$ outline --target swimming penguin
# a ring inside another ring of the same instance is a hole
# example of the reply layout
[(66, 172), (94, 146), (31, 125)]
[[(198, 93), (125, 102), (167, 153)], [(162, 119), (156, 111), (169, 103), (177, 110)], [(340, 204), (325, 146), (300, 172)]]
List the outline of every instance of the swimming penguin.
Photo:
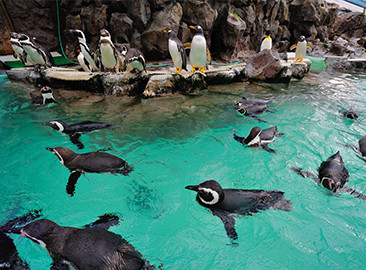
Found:
[(113, 174), (122, 174), (126, 176), (134, 169), (128, 165), (126, 161), (116, 156), (100, 151), (81, 154), (78, 154), (67, 148), (63, 147), (59, 147), (53, 148), (47, 147), (46, 150), (50, 151), (57, 156), (61, 164), (70, 170), (70, 174), (66, 188), (67, 194), (73, 196), (75, 191), (75, 187), (78, 180), (82, 173), (98, 173), (109, 172)]
[(267, 106), (267, 104), (265, 103), (251, 103), (245, 100), (244, 100), (235, 104), (234, 108), (241, 114), (247, 116), (251, 117), (261, 122), (266, 122), (257, 117), (256, 114), (260, 114), (266, 111), (267, 111), (271, 112)]
[(260, 42), (258, 43), (256, 51), (257, 53), (266, 49), (272, 50), (272, 42), (271, 35), (270, 37), (271, 32), (270, 30), (266, 30), (262, 36)]
[(184, 69), (188, 71), (186, 66), (187, 64), (187, 58), (186, 53), (184, 47), (182, 43), (178, 38), (176, 34), (173, 30), (167, 30), (169, 31), (164, 30), (164, 32), (169, 34), (168, 44), (169, 50), (172, 60), (176, 68), (176, 73), (182, 72), (180, 71)]
[(36, 64), (26, 52), (21, 44), (19, 40), (20, 34), (13, 32), (11, 33), (10, 34), (11, 38), (10, 39), (11, 44), (14, 51), (13, 55), (15, 58), (19, 58), (22, 63), (26, 66), (32, 66)]
[(277, 137), (280, 137), (284, 135), (283, 133), (278, 133), (277, 126), (275, 126), (270, 128), (262, 130), (260, 127), (253, 127), (250, 132), (248, 136), (249, 137), (240, 137), (235, 134), (233, 136), (235, 140), (243, 144), (245, 144), (252, 147), (254, 146), (256, 147), (260, 146), (265, 150), (269, 152), (275, 153), (275, 150), (272, 149), (268, 147), (268, 143), (269, 144), (275, 141)]
[(57, 103), (53, 96), (53, 91), (50, 87), (46, 86), (45, 86), (40, 89), (41, 95), (41, 96), (36, 95), (32, 93), (30, 93), (31, 99), (32, 99), (32, 103), (39, 105), (45, 105), (53, 103)]
[(95, 130), (104, 129), (113, 129), (114, 125), (108, 123), (98, 122), (86, 121), (69, 125), (60, 120), (54, 120), (47, 122), (43, 123), (43, 125), (47, 125), (51, 127), (55, 130), (63, 133), (69, 135), (70, 139), (73, 144), (77, 145), (79, 149), (83, 149), (85, 147), (79, 139), (81, 135), (81, 133), (87, 133)]
[(233, 217), (235, 215), (249, 215), (269, 209), (277, 209), (285, 211), (292, 211), (292, 201), (284, 199), (284, 192), (275, 190), (276, 191), (255, 190), (233, 189), (223, 189), (218, 182), (212, 180), (208, 180), (198, 185), (188, 186), (184, 188), (198, 192), (196, 199), (199, 204), (211, 210), (212, 214), (220, 218), (224, 224), (225, 229), (228, 237), (234, 240), (238, 238), (235, 228), (235, 221)]
[(13, 233), (18, 234), (29, 239), (45, 248), (53, 260), (51, 269), (70, 269), (70, 265), (74, 269), (84, 270), (99, 269), (121, 269), (138, 270), (142, 269), (149, 270), (155, 269), (155, 266), (150, 265), (136, 249), (121, 236), (107, 230), (95, 227), (91, 228), (81, 228), (61, 226), (48, 219), (41, 219), (32, 222), (19, 229), (11, 231)]
[(19, 217), (13, 219), (0, 226), (0, 269), (26, 270), (30, 269), (29, 265), (20, 257), (17, 249), (14, 243), (13, 239), (6, 235), (5, 233), (9, 233), (13, 230), (18, 226), (22, 226), (32, 221), (40, 216), (40, 211), (36, 210), (35, 211), (31, 211)]
[(343, 111), (343, 116), (351, 119), (358, 119), (358, 115), (353, 109), (350, 109), (346, 110), (344, 113)]
[(337, 153), (331, 156), (325, 161), (322, 162), (318, 169), (318, 176), (310, 172), (306, 172), (299, 168), (291, 167), (294, 172), (303, 177), (308, 177), (314, 180), (318, 184), (331, 191), (335, 193), (338, 191), (343, 192), (347, 192), (363, 200), (366, 200), (366, 196), (362, 194), (351, 188), (345, 186), (349, 181), (349, 174), (344, 164), (344, 163), (339, 151)]
[(271, 104), (274, 100), (276, 98), (267, 99), (263, 99), (253, 98), (249, 99), (243, 96), (241, 101), (241, 104), (248, 105), (260, 105)]
[(49, 51), (44, 47), (39, 44), (35, 41), (35, 38), (31, 38), (28, 36), (24, 34), (20, 34), (19, 41), (26, 52), (30, 57), (34, 63), (43, 66), (51, 67), (55, 65), (54, 61)]
[(126, 48), (123, 52), (122, 50), (122, 55), (124, 55), (124, 64), (126, 71), (132, 72), (130, 71), (136, 71), (140, 73), (143, 71), (147, 72), (146, 69), (146, 62), (144, 57), (141, 51), (136, 48)]
[(116, 72), (120, 72), (123, 68), (123, 58), (121, 54), (116, 48), (111, 40), (111, 36), (109, 32), (105, 29), (101, 29), (103, 30), (100, 30), (100, 37), (99, 46), (95, 54), (94, 58), (95, 62), (100, 56), (100, 62), (103, 67), (108, 70), (113, 70)]
[(366, 161), (366, 136), (363, 136), (358, 142), (358, 147), (357, 147), (353, 145), (337, 143), (340, 145), (351, 148), (352, 149), (365, 161)]
[(195, 34), (190, 45), (190, 53), (189, 57), (190, 59), (190, 63), (192, 67), (192, 72), (196, 70), (198, 70), (205, 74), (204, 69), (207, 65), (207, 54), (209, 58), (209, 62), (211, 61), (211, 57), (207, 48), (206, 40), (204, 36), (202, 27), (198, 25), (196, 26), (188, 26), (192, 29), (195, 30)]
[(84, 33), (80, 30), (74, 30), (72, 29), (68, 31), (72, 33), (73, 33), (77, 36), (79, 43), (81, 56), (79, 53), (78, 58), (78, 60), (81, 65), (85, 71), (86, 71), (80, 61), (83, 61), (88, 68), (90, 70), (87, 72), (94, 71), (100, 71), (97, 67), (96, 63), (94, 60), (94, 56), (95, 52), (94, 51), (89, 45), (86, 40)]
[(300, 35), (298, 42), (290, 47), (290, 50), (292, 50), (295, 48), (296, 48), (295, 55), (295, 63), (299, 63), (298, 62), (302, 63), (305, 56), (307, 47), (313, 49), (313, 46), (310, 44), (308, 44), (305, 38), (306, 37), (302, 35), (301, 37)]

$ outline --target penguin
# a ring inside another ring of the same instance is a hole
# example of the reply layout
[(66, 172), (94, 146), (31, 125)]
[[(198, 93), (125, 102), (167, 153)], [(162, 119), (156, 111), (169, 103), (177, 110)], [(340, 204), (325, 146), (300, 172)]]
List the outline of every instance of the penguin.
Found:
[(228, 237), (232, 240), (236, 240), (238, 236), (235, 229), (235, 221), (233, 217), (235, 215), (250, 215), (263, 211), (261, 210), (276, 209), (287, 211), (292, 211), (292, 201), (284, 199), (284, 192), (276, 190), (272, 191), (260, 190), (228, 189), (223, 189), (217, 181), (213, 180), (208, 180), (198, 185), (193, 185), (187, 186), (184, 188), (197, 192), (196, 200), (200, 205), (209, 209), (213, 215), (219, 217), (222, 221)]
[(365, 161), (366, 161), (366, 136), (363, 136), (358, 142), (358, 147), (357, 147), (353, 145), (337, 143), (340, 145), (346, 147), (348, 147), (354, 150), (359, 156), (360, 157)]
[(305, 38), (305, 36), (301, 35), (299, 38), (298, 42), (290, 47), (290, 50), (292, 50), (296, 48), (295, 55), (295, 63), (302, 63), (305, 56), (307, 47), (313, 49), (313, 46), (310, 44), (308, 44)]
[(209, 62), (211, 61), (211, 57), (209, 52), (207, 48), (206, 40), (204, 36), (202, 27), (198, 25), (196, 26), (188, 26), (195, 31), (195, 34), (190, 45), (190, 56), (189, 54), (190, 61), (192, 68), (192, 72), (196, 71), (194, 70), (198, 70), (205, 74), (204, 68), (207, 66), (207, 56), (208, 54)]
[(348, 171), (345, 166), (342, 158), (338, 150), (338, 152), (329, 157), (327, 160), (322, 162), (318, 169), (318, 175), (312, 174), (314, 173), (304, 171), (300, 168), (291, 167), (291, 170), (297, 174), (303, 177), (308, 177), (312, 179), (319, 185), (334, 193), (338, 191), (343, 192), (347, 192), (363, 200), (366, 200), (366, 196), (358, 192), (352, 188), (346, 187), (346, 185), (349, 181), (349, 175)]
[(26, 270), (29, 270), (30, 268), (27, 262), (20, 257), (17, 249), (12, 238), (5, 234), (11, 232), (14, 228), (18, 226), (22, 226), (27, 223), (32, 221), (40, 216), (40, 210), (34, 210), (27, 213), (19, 217), (13, 219), (0, 226), (0, 269)]
[(77, 36), (80, 48), (80, 52), (78, 56), (78, 60), (81, 65), (85, 71), (86, 71), (82, 64), (81, 63), (82, 60), (88, 68), (90, 70), (86, 72), (96, 71), (100, 71), (97, 67), (96, 63), (94, 60), (94, 56), (95, 52), (94, 51), (87, 42), (85, 36), (85, 34), (80, 30), (76, 30), (72, 29), (68, 31), (72, 33), (73, 33)]
[(240, 137), (235, 134), (233, 136), (235, 140), (243, 144), (245, 144), (251, 147), (256, 147), (260, 146), (265, 150), (269, 152), (275, 153), (275, 150), (272, 149), (268, 147), (268, 143), (269, 144), (275, 141), (277, 137), (280, 137), (284, 135), (283, 133), (278, 133), (277, 126), (271, 127), (267, 129), (262, 130), (261, 128), (256, 126), (252, 128), (248, 136), (249, 137)]
[(188, 71), (186, 65), (187, 67), (187, 58), (186, 53), (184, 47), (182, 43), (178, 38), (176, 34), (173, 30), (167, 30), (169, 31), (164, 30), (164, 32), (169, 34), (168, 43), (169, 52), (171, 56), (173, 62), (176, 68), (176, 72), (174, 73), (180, 73), (183, 69)]
[(51, 67), (55, 65), (54, 61), (50, 53), (47, 49), (36, 42), (35, 38), (31, 38), (28, 36), (24, 34), (20, 34), (19, 41), (25, 51), (30, 57), (35, 64), (48, 67)]
[(246, 105), (260, 105), (271, 104), (274, 100), (276, 98), (266, 99), (261, 99), (255, 98), (249, 99), (244, 96), (243, 95), (241, 102), (241, 104)]
[(121, 52), (125, 59), (124, 60), (124, 66), (126, 67), (126, 71), (127, 71), (131, 72), (136, 71), (140, 73), (144, 70), (146, 74), (147, 73), (146, 68), (146, 62), (144, 57), (140, 50), (136, 48), (125, 48), (125, 50)]
[(121, 269), (138, 270), (142, 269), (149, 270), (155, 269), (155, 266), (151, 265), (130, 243), (119, 235), (102, 228), (92, 227), (81, 228), (61, 226), (54, 222), (48, 219), (39, 219), (10, 232), (29, 239), (43, 247), (52, 258), (52, 262), (51, 269), (77, 269), (81, 270), (100, 269)]
[(60, 120), (54, 120), (47, 122), (43, 123), (43, 125), (46, 125), (51, 127), (55, 130), (63, 133), (69, 135), (71, 142), (76, 145), (79, 149), (83, 149), (85, 147), (79, 139), (81, 135), (81, 133), (87, 133), (95, 130), (104, 129), (114, 129), (114, 125), (108, 123), (98, 122), (86, 121), (69, 125)]
[(19, 41), (20, 34), (13, 32), (11, 33), (10, 34), (11, 38), (10, 39), (11, 44), (14, 51), (13, 55), (15, 58), (19, 58), (22, 63), (26, 66), (32, 66), (36, 64), (26, 52), (23, 47)]
[(248, 101), (244, 100), (235, 104), (234, 108), (241, 114), (247, 116), (251, 117), (261, 122), (266, 122), (255, 115), (257, 114), (260, 114), (266, 111), (267, 111), (271, 112), (267, 106), (267, 104), (265, 103), (251, 103)]
[(358, 119), (358, 115), (353, 109), (350, 109), (346, 110), (344, 113), (343, 111), (343, 116), (351, 119)]
[(113, 174), (122, 174), (126, 176), (134, 169), (128, 165), (126, 161), (116, 156), (100, 151), (81, 154), (78, 154), (67, 148), (63, 147), (58, 147), (52, 148), (48, 147), (45, 149), (56, 155), (62, 165), (64, 165), (70, 172), (70, 174), (66, 188), (67, 195), (73, 196), (75, 191), (75, 187), (78, 180), (82, 173), (98, 173), (109, 172)]
[(53, 96), (53, 92), (52, 88), (48, 87), (49, 86), (45, 86), (40, 89), (41, 95), (41, 96), (36, 95), (32, 93), (30, 93), (31, 99), (32, 99), (32, 103), (39, 105), (47, 105), (53, 103), (57, 103), (57, 102)]
[(100, 62), (104, 69), (109, 70), (115, 70), (116, 73), (120, 72), (123, 68), (123, 58), (121, 54), (116, 48), (112, 41), (111, 40), (111, 36), (109, 32), (105, 29), (101, 29), (103, 30), (100, 30), (100, 37), (99, 46), (95, 54), (94, 59), (96, 62), (98, 58), (100, 58)]
[(77, 50), (78, 54), (77, 59), (80, 65), (85, 72), (92, 72), (91, 67), (89, 64), (89, 62), (87, 62), (84, 56), (80, 50)]
[(256, 51), (257, 53), (266, 49), (272, 50), (272, 42), (271, 35), (270, 37), (271, 32), (270, 30), (266, 30), (262, 36), (259, 43), (258, 43)]

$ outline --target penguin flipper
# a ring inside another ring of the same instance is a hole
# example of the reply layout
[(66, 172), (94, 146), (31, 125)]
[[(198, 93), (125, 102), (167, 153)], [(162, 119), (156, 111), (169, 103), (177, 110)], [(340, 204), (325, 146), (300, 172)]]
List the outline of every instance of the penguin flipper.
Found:
[(78, 133), (73, 133), (75, 134), (71, 134), (69, 135), (70, 139), (71, 142), (79, 148), (77, 149), (83, 149), (84, 147), (83, 143), (79, 140), (79, 139), (81, 135)]
[(213, 215), (219, 217), (224, 224), (224, 227), (226, 231), (227, 235), (230, 239), (235, 240), (239, 237), (238, 236), (235, 229), (235, 222), (234, 218), (224, 211), (216, 209), (211, 209)]
[(359, 192), (352, 188), (346, 187), (344, 187), (340, 189), (340, 191), (345, 192), (347, 192), (355, 197), (360, 199), (366, 201), (366, 195), (363, 194)]
[(302, 169), (293, 167), (294, 166), (291, 166), (291, 170), (295, 172), (297, 174), (303, 177), (304, 178), (308, 177), (309, 178), (313, 179), (317, 184), (320, 184), (320, 179), (314, 174), (310, 172), (303, 171)]
[(118, 225), (119, 223), (120, 218), (118, 215), (112, 214), (105, 214), (101, 216), (99, 216), (99, 219), (89, 224), (82, 226), (85, 228), (97, 228), (107, 230), (112, 226)]
[(292, 50), (296, 48), (297, 46), (298, 45), (294, 44), (290, 47), (290, 50)]
[(187, 56), (185, 50), (183, 46), (179, 46), (179, 50), (182, 58), (182, 71), (183, 69), (187, 71), (188, 71), (187, 66)]
[(314, 48), (311, 44), (307, 43), (307, 47), (311, 48), (313, 51)]
[(206, 46), (206, 51), (208, 59), (208, 62), (211, 66), (211, 62), (212, 60), (211, 55), (209, 50)]
[(183, 44), (184, 49), (190, 48), (191, 47), (191, 43), (188, 42)]
[(67, 194), (71, 196), (71, 197), (74, 196), (76, 185), (77, 181), (81, 175), (81, 172), (79, 171), (72, 171), (69, 177), (68, 182), (66, 186), (66, 190)]
[(359, 153), (359, 151), (357, 147), (353, 145), (348, 144), (344, 144), (337, 142), (338, 146), (339, 145), (353, 149), (356, 153)]
[(70, 266), (61, 260), (56, 260), (54, 259), (51, 264), (50, 269), (51, 270), (70, 270)]
[(27, 213), (23, 215), (12, 219), (8, 221), (4, 224), (0, 226), (0, 232), (7, 232), (13, 228), (17, 226), (23, 226), (28, 223), (41, 216), (41, 210), (32, 210)]
[(266, 151), (271, 153), (275, 153), (275, 150), (271, 149), (268, 145), (269, 144), (261, 144), (262, 149)]
[(258, 120), (260, 122), (267, 122), (263, 120), (262, 120), (258, 117), (255, 115), (247, 115), (249, 116), (256, 120)]

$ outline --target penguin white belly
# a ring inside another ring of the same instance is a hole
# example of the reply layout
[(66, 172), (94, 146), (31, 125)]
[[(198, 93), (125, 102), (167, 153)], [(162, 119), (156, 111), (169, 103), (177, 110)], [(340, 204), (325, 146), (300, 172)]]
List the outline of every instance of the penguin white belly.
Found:
[(83, 46), (79, 46), (81, 47), (81, 51), (84, 57), (84, 61), (87, 61), (88, 62), (90, 66), (93, 71), (97, 71), (99, 69), (96, 66), (96, 65), (93, 58), (92, 57), (85, 49)]
[(37, 51), (34, 47), (27, 45), (23, 45), (24, 49), (26, 52), (30, 57), (36, 64), (44, 65), (46, 64), (42, 55), (42, 54)]
[(265, 38), (262, 42), (261, 46), (260, 51), (267, 49), (271, 50), (272, 48), (272, 39), (270, 38)]
[(80, 52), (77, 58), (79, 63), (85, 72), (91, 72), (91, 71), (87, 65), (86, 66), (84, 55)]
[(117, 63), (114, 53), (114, 49), (110, 46), (105, 44), (101, 44), (100, 48), (101, 54), (101, 61), (104, 67), (105, 67), (108, 69), (114, 69)]
[(169, 51), (172, 58), (174, 64), (176, 68), (182, 69), (182, 58), (179, 50), (178, 49), (177, 44), (173, 41), (169, 40)]
[(12, 44), (12, 47), (17, 58), (21, 58), (24, 52), (24, 49), (21, 47), (15, 44)]
[(202, 36), (194, 36), (191, 43), (190, 56), (190, 62), (192, 67), (202, 67), (202, 68), (206, 66), (206, 41), (204, 37)]
[(135, 61), (131, 61), (129, 64), (132, 68), (137, 69), (139, 71), (143, 71), (144, 69), (143, 65), (140, 61), (134, 60)]
[(306, 53), (307, 45), (306, 41), (302, 41), (304, 42), (298, 42), (296, 46), (295, 56), (295, 60), (299, 59), (303, 59), (305, 57)]

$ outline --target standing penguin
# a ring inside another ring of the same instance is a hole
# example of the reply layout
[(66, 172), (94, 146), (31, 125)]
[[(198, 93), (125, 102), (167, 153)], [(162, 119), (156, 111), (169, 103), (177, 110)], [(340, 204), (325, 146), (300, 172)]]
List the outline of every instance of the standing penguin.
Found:
[(36, 95), (32, 93), (30, 93), (31, 99), (32, 99), (32, 103), (39, 105), (45, 105), (53, 103), (57, 103), (53, 96), (53, 92), (52, 88), (48, 87), (49, 86), (45, 86), (40, 89), (41, 95), (41, 96)]
[(52, 148), (48, 147), (45, 149), (56, 155), (62, 165), (63, 165), (70, 170), (70, 174), (66, 188), (67, 193), (72, 196), (74, 195), (75, 187), (78, 180), (82, 173), (98, 173), (109, 172), (113, 174), (122, 174), (126, 176), (134, 169), (128, 165), (126, 161), (116, 156), (106, 153), (100, 151), (87, 153), (83, 154), (78, 154), (67, 148), (63, 147), (58, 147)]
[(80, 50), (77, 50), (78, 54), (77, 59), (80, 65), (85, 72), (92, 72), (91, 67), (89, 64), (89, 62), (87, 62), (84, 56)]
[(209, 52), (207, 48), (206, 40), (204, 36), (202, 27), (198, 25), (196, 26), (188, 26), (195, 31), (195, 34), (190, 45), (190, 56), (189, 54), (190, 61), (192, 68), (192, 72), (196, 70), (198, 70), (205, 74), (204, 69), (207, 65), (207, 56), (208, 54), (209, 62), (211, 62), (211, 57)]
[(12, 230), (11, 233), (18, 234), (29, 239), (45, 248), (48, 253), (52, 258), (53, 261), (50, 269), (70, 269), (89, 270), (93, 269), (97, 270), (108, 269), (149, 270), (155, 269), (155, 266), (150, 265), (136, 249), (121, 236), (102, 228), (95, 226), (84, 228), (67, 227), (61, 226), (50, 220), (46, 219), (41, 219), (31, 222), (23, 227)]
[(292, 201), (284, 199), (284, 192), (276, 190), (272, 191), (260, 190), (228, 189), (223, 189), (218, 182), (212, 180), (208, 180), (198, 185), (188, 186), (184, 188), (197, 192), (196, 200), (200, 205), (209, 209), (213, 215), (219, 217), (223, 222), (228, 237), (234, 240), (238, 238), (235, 228), (235, 221), (233, 216), (238, 215), (249, 215), (260, 212), (263, 210), (272, 209), (277, 209), (285, 211), (292, 211)]
[(126, 48), (126, 46), (122, 52), (123, 57), (124, 55), (124, 65), (127, 72), (136, 71), (140, 73), (143, 71), (147, 72), (146, 69), (146, 62), (144, 57), (141, 51), (136, 48)]
[(54, 120), (47, 122), (43, 123), (43, 125), (47, 125), (53, 128), (53, 129), (63, 133), (69, 135), (70, 139), (73, 144), (77, 145), (79, 149), (83, 149), (84, 147), (83, 143), (79, 140), (81, 133), (87, 133), (95, 130), (106, 129), (113, 129), (114, 125), (108, 123), (98, 122), (86, 121), (69, 125), (60, 120)]
[(306, 172), (299, 168), (291, 167), (294, 172), (303, 177), (308, 177), (314, 180), (318, 184), (331, 191), (335, 193), (338, 191), (343, 192), (347, 192), (356, 197), (366, 201), (366, 196), (358, 192), (352, 188), (346, 187), (346, 185), (349, 181), (349, 175), (348, 171), (345, 166), (342, 158), (339, 152), (331, 156), (325, 161), (321, 163), (318, 169), (318, 176), (310, 172)]
[(11, 38), (10, 39), (11, 44), (14, 51), (13, 55), (14, 55), (15, 58), (19, 58), (22, 63), (26, 66), (32, 66), (36, 64), (26, 52), (21, 44), (19, 40), (20, 34), (13, 32), (11, 33), (10, 34)]
[(26, 52), (30, 57), (34, 63), (43, 66), (52, 67), (52, 65), (55, 65), (54, 61), (49, 51), (44, 47), (39, 44), (35, 41), (35, 38), (31, 38), (28, 36), (24, 34), (20, 34), (19, 40), (22, 46)]
[(184, 47), (182, 43), (178, 38), (176, 34), (173, 30), (167, 30), (169, 31), (164, 30), (164, 32), (169, 34), (168, 45), (170, 54), (174, 64), (176, 68), (176, 73), (180, 73), (182, 69), (187, 70), (186, 66), (187, 64), (187, 58), (186, 53)]
[(306, 54), (307, 47), (313, 49), (313, 46), (310, 44), (308, 44), (305, 38), (306, 37), (302, 35), (301, 37), (300, 35), (298, 42), (290, 47), (290, 50), (292, 50), (295, 48), (296, 48), (295, 55), (295, 63), (299, 63), (298, 62), (302, 63), (304, 58)]
[(123, 58), (120, 52), (117, 50), (115, 46), (111, 40), (111, 36), (109, 32), (105, 29), (101, 29), (103, 30), (100, 30), (100, 37), (99, 46), (95, 54), (94, 59), (96, 62), (99, 56), (101, 64), (104, 68), (105, 69), (109, 70), (113, 70), (116, 72), (120, 72), (123, 68)]
[(271, 35), (270, 37), (271, 32), (270, 30), (266, 30), (262, 36), (260, 42), (258, 43), (256, 51), (257, 53), (266, 49), (272, 50), (272, 42)]
[[(78, 60), (79, 62), (82, 66), (84, 70), (85, 70), (83, 66), (80, 62), (81, 59), (83, 61), (90, 71), (100, 71), (97, 67), (96, 63), (94, 60), (94, 51), (89, 45), (86, 40), (84, 33), (80, 30), (74, 30), (72, 29), (68, 31), (72, 33), (74, 33), (77, 37), (79, 42), (81, 57), (80, 53), (78, 56)], [(80, 60), (79, 59), (80, 56)]]

